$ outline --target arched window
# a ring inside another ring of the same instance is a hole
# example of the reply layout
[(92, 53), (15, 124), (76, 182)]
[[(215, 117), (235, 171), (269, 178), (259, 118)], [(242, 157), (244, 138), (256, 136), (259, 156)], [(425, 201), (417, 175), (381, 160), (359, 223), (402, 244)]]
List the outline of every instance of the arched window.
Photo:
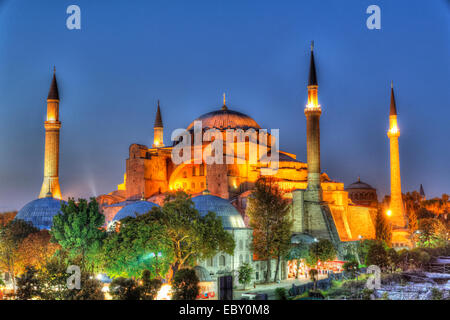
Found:
[(243, 240), (239, 240), (239, 249), (242, 250), (243, 250)]
[(219, 265), (222, 267), (226, 265), (226, 257), (223, 255), (221, 255), (219, 259)]
[(242, 253), (239, 257), (239, 264), (241, 265), (243, 262), (243, 258)]
[(247, 264), (248, 263), (250, 262), (250, 255), (246, 255), (246, 260), (245, 258)]
[(211, 257), (211, 258), (207, 260), (207, 266), (209, 267), (213, 267), (214, 265), (214, 257)]

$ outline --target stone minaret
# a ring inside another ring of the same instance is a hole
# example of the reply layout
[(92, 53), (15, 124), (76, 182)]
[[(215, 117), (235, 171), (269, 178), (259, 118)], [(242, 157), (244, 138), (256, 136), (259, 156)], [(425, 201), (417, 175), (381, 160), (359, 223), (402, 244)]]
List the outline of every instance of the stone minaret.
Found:
[(160, 103), (158, 99), (157, 112), (154, 125), (154, 136), (153, 147), (156, 148), (160, 147), (164, 147), (163, 138), (163, 126), (160, 108)]
[(57, 199), (62, 199), (59, 181), (59, 146), (61, 122), (59, 120), (59, 101), (60, 103), (58, 88), (54, 69), (53, 77), (47, 100), (47, 116), (44, 124), (45, 128), (45, 149), (44, 172), (44, 178), (41, 190), (38, 198), (43, 198), (50, 194)]
[(313, 48), (314, 50), (314, 44), (312, 41), (311, 46), (311, 54), (308, 87), (308, 103), (304, 110), (307, 122), (307, 155), (308, 175), (307, 190), (306, 188), (305, 200), (321, 202), (322, 198), (322, 194), (320, 178), (320, 125), (321, 107), (318, 103), (318, 97), (317, 93), (318, 89), (318, 85), (316, 73)]
[(387, 134), (390, 141), (390, 158), (391, 180), (390, 216), (390, 220), (394, 228), (404, 228), (406, 225), (404, 214), (401, 188), (401, 184), (399, 154), (399, 145), (398, 140), (400, 133), (397, 123), (397, 112), (394, 94), (393, 85), (391, 82), (391, 99), (390, 104), (389, 127)]

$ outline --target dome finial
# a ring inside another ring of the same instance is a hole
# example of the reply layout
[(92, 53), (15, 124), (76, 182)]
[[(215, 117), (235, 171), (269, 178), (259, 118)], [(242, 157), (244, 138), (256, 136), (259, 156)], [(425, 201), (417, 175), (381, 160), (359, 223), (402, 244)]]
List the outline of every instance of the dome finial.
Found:
[(141, 194), (141, 201), (146, 201), (145, 197), (145, 193), (143, 191)]
[(46, 198), (52, 198), (53, 196), (53, 195), (51, 191), (51, 187), (49, 183), (48, 190), (48, 191), (46, 195)]
[(358, 176), (358, 182), (362, 181), (360, 180), (360, 176)]
[(223, 93), (223, 103), (222, 110), (226, 110), (228, 109), (226, 105), (226, 95), (227, 94)]
[(205, 180), (206, 184), (206, 188), (203, 190), (202, 194), (205, 195), (209, 195), (210, 193), (210, 191), (208, 189), (208, 179), (206, 175)]

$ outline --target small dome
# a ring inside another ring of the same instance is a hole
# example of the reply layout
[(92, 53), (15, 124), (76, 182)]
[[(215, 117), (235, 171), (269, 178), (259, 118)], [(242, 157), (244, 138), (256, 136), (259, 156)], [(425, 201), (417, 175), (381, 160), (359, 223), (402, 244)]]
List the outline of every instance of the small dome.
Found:
[(196, 274), (199, 279), (200, 282), (211, 282), (212, 280), (211, 276), (207, 269), (201, 266), (195, 266), (194, 269)]
[(136, 217), (136, 213), (138, 215), (144, 214), (152, 210), (153, 207), (160, 207), (156, 204), (148, 201), (140, 200), (141, 201), (136, 201), (123, 207), (122, 209), (117, 212), (112, 221), (117, 221), (121, 220), (126, 217)]
[[(256, 121), (249, 116), (245, 114), (236, 111), (230, 110), (226, 107), (219, 110), (207, 113), (194, 120), (202, 121), (202, 128), (216, 128), (220, 129), (231, 128), (247, 129), (249, 128), (260, 129), (260, 127)], [(191, 130), (194, 126), (194, 121), (188, 126), (187, 131)]]
[(216, 196), (204, 194), (206, 195), (200, 195), (193, 198), (192, 199), (196, 208), (203, 217), (210, 211), (216, 213), (216, 215), (222, 219), (222, 224), (225, 229), (233, 229), (246, 228), (242, 217), (235, 207), (230, 204), (228, 200)]
[(346, 190), (351, 189), (375, 189), (372, 186), (366, 183), (361, 181), (359, 177), (358, 179), (359, 180), (351, 184), (345, 188)]
[(61, 203), (67, 203), (52, 197), (47, 197), (34, 200), (25, 205), (18, 213), (14, 219), (20, 219), (32, 223), (36, 228), (50, 230), (52, 225), (52, 221), (54, 216), (60, 213)]
[(310, 244), (314, 243), (316, 240), (311, 236), (307, 234), (299, 233), (301, 234), (294, 234), (291, 238), (291, 243), (294, 244), (298, 244), (302, 242), (309, 245)]

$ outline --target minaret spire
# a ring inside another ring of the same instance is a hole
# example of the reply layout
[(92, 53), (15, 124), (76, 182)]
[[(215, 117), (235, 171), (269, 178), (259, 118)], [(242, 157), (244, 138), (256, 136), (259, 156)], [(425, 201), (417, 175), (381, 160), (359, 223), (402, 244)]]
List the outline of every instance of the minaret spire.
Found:
[(397, 112), (395, 99), (393, 85), (393, 81), (391, 81), (391, 91), (390, 108), (390, 115), (393, 116), (393, 115), (397, 116)]
[(45, 130), (45, 148), (44, 171), (44, 178), (40, 193), (38, 198), (44, 198), (50, 195), (58, 199), (62, 199), (59, 181), (59, 146), (61, 122), (59, 120), (59, 105), (60, 101), (58, 87), (56, 77), (56, 69), (54, 66), (53, 71), (53, 76), (47, 100), (47, 117), (44, 124)]
[(404, 216), (404, 212), (401, 185), (400, 165), (399, 158), (399, 143), (398, 139), (400, 135), (400, 131), (398, 127), (396, 107), (392, 81), (391, 83), (391, 97), (390, 104), (389, 125), (389, 129), (387, 135), (390, 141), (390, 164), (391, 192), (390, 207), (391, 213), (390, 220), (394, 228), (406, 228), (406, 220)]
[(157, 106), (157, 111), (155, 119), (154, 128), (154, 136), (153, 147), (155, 148), (160, 147), (164, 147), (163, 138), (163, 125), (160, 107), (160, 102), (158, 99)]
[(320, 125), (321, 107), (318, 103), (318, 86), (314, 56), (314, 43), (311, 41), (311, 51), (309, 75), (307, 88), (308, 90), (308, 104), (304, 110), (307, 122), (307, 153), (308, 175), (307, 194), (304, 195), (309, 201), (320, 202), (322, 198), (322, 192), (320, 178), (320, 174), (321, 170), (320, 165)]

